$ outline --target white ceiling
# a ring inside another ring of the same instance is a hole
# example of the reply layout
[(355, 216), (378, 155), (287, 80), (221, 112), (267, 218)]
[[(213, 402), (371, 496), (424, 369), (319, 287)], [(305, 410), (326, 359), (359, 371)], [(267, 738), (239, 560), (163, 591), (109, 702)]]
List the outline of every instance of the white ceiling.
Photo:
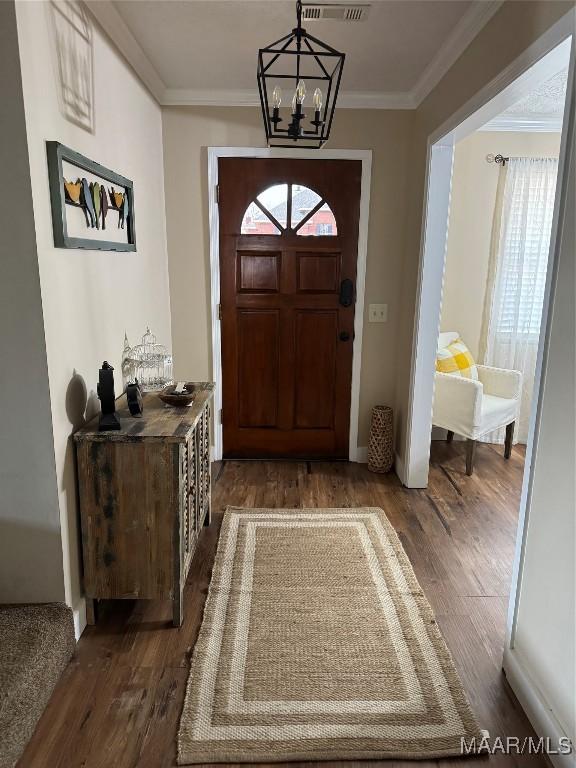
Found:
[(530, 93), (526, 97), (507, 109), (505, 114), (550, 115), (558, 115), (563, 113), (568, 74), (568, 66), (555, 75), (538, 86)]
[[(87, 0), (89, 8), (160, 102), (166, 104), (258, 104), (255, 75), (257, 50), (290, 32), (295, 25), (295, 2), (283, 0), (115, 0)], [(366, 21), (346, 22), (330, 20), (305, 21), (306, 30), (347, 54), (339, 105), (398, 108), (415, 107), (435, 85), (502, 3), (493, 0), (372, 0)]]
[(568, 75), (568, 67), (564, 66), (561, 70), (536, 85), (522, 98), (513, 104), (484, 126), (481, 130), (490, 130), (499, 131), (504, 130), (534, 132), (560, 132), (562, 128), (563, 117)]

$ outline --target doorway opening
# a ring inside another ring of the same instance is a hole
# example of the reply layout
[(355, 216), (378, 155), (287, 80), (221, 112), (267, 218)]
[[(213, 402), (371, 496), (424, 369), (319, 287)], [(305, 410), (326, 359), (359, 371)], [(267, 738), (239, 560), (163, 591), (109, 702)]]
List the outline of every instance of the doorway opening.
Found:
[[(537, 347), (533, 391), (538, 393), (541, 361), (550, 302), (556, 241), (559, 197), (555, 193), (561, 186), (566, 163), (566, 131), (572, 96), (571, 33), (560, 28), (557, 33), (564, 41), (553, 45), (547, 40), (548, 50), (527, 52), (527, 60), (518, 60), (508, 86), (492, 85), (490, 96), (481, 92), (463, 120), (457, 116), (445, 127), (429, 138), (429, 159), (427, 171), (427, 198), (416, 316), (406, 458), (402, 480), (407, 487), (422, 488), (427, 487), (432, 429), (432, 413), (439, 334), (440, 330), (469, 335), (468, 345), (478, 352), (487, 350), (494, 297), (495, 281), (488, 285), (489, 261), (493, 251), (492, 275), (494, 279), (498, 251), (506, 244), (493, 238), (494, 214), (502, 215), (502, 199), (495, 201), (499, 178), (508, 176), (510, 154), (503, 154), (493, 142), (499, 140), (505, 152), (510, 146), (513, 131), (497, 131), (524, 100), (529, 100), (552, 81), (561, 80), (555, 102), (561, 105), (561, 113), (555, 115), (556, 129), (544, 148), (545, 139), (537, 137), (532, 143), (541, 145), (540, 153), (557, 160), (556, 185), (548, 178), (545, 213), (548, 225), (547, 236), (548, 250), (538, 243), (539, 253), (544, 250), (548, 258), (539, 260), (537, 273), (525, 277), (539, 280), (540, 302), (534, 306), (533, 316), (542, 319)], [(487, 199), (493, 194), (486, 210), (477, 204), (473, 221), (452, 221), (452, 237), (450, 242), (451, 208), (467, 207), (461, 198), (453, 203), (453, 179), (469, 183), (467, 169), (461, 165), (454, 167), (455, 156), (470, 161), (472, 145), (477, 149), (473, 162), (491, 179), (485, 186)], [(462, 292), (457, 271), (470, 255), (460, 253), (483, 246), (482, 258), (465, 265), (466, 287)], [(457, 322), (452, 314), (462, 308), (464, 329), (441, 327), (441, 318), (444, 323)], [(443, 297), (455, 287), (460, 296), (449, 299), (452, 310), (443, 309)], [(503, 165), (494, 161), (497, 155), (506, 157), (505, 172), (498, 174)], [(481, 276), (485, 283), (478, 285), (478, 277), (470, 273), (470, 263)], [(522, 154), (525, 138), (517, 141), (517, 153)], [(469, 226), (476, 226), (484, 231), (481, 239)], [(533, 397), (531, 417), (534, 422), (537, 397)], [(529, 209), (526, 205), (516, 218), (521, 221)], [(505, 236), (500, 220), (495, 235)], [(447, 262), (447, 246), (452, 246), (452, 258)], [(477, 309), (470, 310), (471, 295)], [(505, 185), (503, 179), (499, 192), (502, 197)], [(541, 193), (532, 196), (537, 203)], [(446, 269), (456, 264), (449, 275)], [(510, 201), (513, 193), (509, 184)]]
[[(305, 151), (238, 148), (209, 148), (208, 161), (212, 323), (212, 368), (216, 385), (215, 406), (214, 457), (332, 457), (358, 461), (358, 417), (371, 159), (370, 150), (333, 150), (311, 155)], [(263, 348), (278, 343), (277, 368), (264, 370), (257, 379), (264, 388), (260, 393), (240, 387), (243, 367), (258, 368), (258, 360), (247, 359), (258, 352), (256, 343), (266, 326), (270, 337)], [(325, 395), (310, 412), (308, 398), (298, 397), (306, 383), (288, 361), (298, 351), (320, 366), (316, 382), (323, 376)], [(305, 350), (320, 328), (333, 342), (322, 347), (334, 351), (331, 360), (319, 360), (312, 349)], [(352, 168), (357, 180), (349, 186), (355, 200), (340, 200), (342, 184), (325, 171), (332, 163), (333, 175)], [(233, 173), (240, 170), (245, 195), (238, 195), (232, 179), (227, 182), (226, 162)], [(356, 210), (350, 226), (342, 210)], [(305, 331), (306, 321), (314, 319), (314, 334)], [(253, 182), (248, 195), (245, 180)], [(232, 168), (243, 161), (245, 170)], [(227, 386), (226, 408), (223, 395)], [(250, 329), (254, 322), (262, 327)], [(281, 444), (286, 437), (290, 445)]]

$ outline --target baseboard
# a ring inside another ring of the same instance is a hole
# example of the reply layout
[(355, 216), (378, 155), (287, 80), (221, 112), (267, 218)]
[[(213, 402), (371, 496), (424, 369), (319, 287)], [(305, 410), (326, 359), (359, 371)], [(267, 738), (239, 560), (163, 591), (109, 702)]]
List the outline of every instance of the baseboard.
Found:
[(356, 452), (355, 457), (351, 460), (357, 463), (361, 463), (365, 464), (368, 460), (368, 446), (360, 447), (360, 446), (356, 448)]
[[(503, 667), (507, 680), (539, 738), (549, 738), (552, 748), (556, 750), (560, 738), (570, 738), (556, 718), (552, 708), (546, 700), (542, 692), (523, 665), (521, 659), (513, 649), (506, 649), (504, 653)], [(548, 758), (556, 768), (576, 768), (576, 753), (571, 754), (549, 754)]]
[(82, 597), (76, 607), (73, 607), (73, 616), (75, 637), (77, 642), (87, 625), (86, 616), (86, 600)]

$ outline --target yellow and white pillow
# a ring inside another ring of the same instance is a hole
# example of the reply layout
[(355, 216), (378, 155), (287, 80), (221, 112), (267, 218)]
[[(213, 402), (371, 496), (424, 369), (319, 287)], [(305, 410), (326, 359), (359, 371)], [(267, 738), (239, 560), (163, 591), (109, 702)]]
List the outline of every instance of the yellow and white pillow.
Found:
[(436, 363), (436, 371), (471, 379), (478, 380), (478, 372), (476, 364), (468, 348), (459, 337), (455, 341), (442, 348), (437, 350)]

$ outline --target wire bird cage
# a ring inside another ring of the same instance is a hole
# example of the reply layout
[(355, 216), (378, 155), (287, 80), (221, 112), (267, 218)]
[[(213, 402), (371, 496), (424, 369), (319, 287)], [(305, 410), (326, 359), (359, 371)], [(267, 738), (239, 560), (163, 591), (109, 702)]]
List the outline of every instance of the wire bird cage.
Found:
[(122, 360), (122, 369), (124, 388), (127, 384), (133, 383), (137, 380), (143, 391), (159, 391), (172, 382), (173, 361), (165, 346), (157, 343), (156, 337), (148, 327), (139, 344), (130, 349), (126, 335)]

